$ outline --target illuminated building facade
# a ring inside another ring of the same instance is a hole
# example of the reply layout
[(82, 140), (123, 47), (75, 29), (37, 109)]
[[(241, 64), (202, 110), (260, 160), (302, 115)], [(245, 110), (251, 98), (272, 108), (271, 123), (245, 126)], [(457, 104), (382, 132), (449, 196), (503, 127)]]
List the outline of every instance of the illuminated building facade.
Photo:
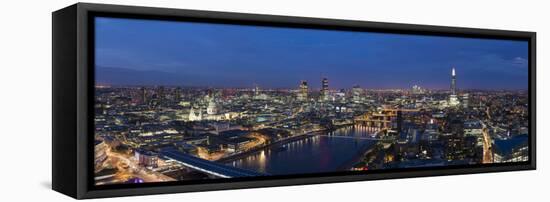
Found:
[(460, 104), (460, 100), (459, 102), (458, 97), (456, 87), (456, 74), (454, 66), (452, 69), (451, 76), (451, 88), (450, 86), (451, 94), (449, 100), (449, 106), (457, 106)]
[(320, 97), (320, 101), (325, 101), (329, 100), (329, 91), (328, 78), (323, 78), (321, 84)]
[(135, 157), (138, 162), (139, 165), (142, 166), (146, 167), (157, 168), (158, 166), (158, 158), (156, 154), (150, 151), (146, 150), (137, 149), (135, 152)]
[(300, 83), (297, 98), (300, 101), (306, 101), (308, 97), (308, 86), (307, 81), (303, 80)]
[(353, 85), (352, 92), (352, 101), (356, 103), (358, 103), (362, 101), (363, 94), (363, 90), (359, 85), (355, 85), (354, 87)]
[(96, 140), (95, 143), (94, 151), (95, 161), (94, 159), (95, 165), (95, 172), (97, 172), (104, 168), (103, 167), (103, 166), (108, 157), (106, 153), (106, 152), (108, 145), (106, 145), (104, 141)]
[(147, 104), (147, 93), (145, 87), (141, 87), (140, 92), (141, 90), (140, 94), (141, 92), (141, 100), (143, 104)]

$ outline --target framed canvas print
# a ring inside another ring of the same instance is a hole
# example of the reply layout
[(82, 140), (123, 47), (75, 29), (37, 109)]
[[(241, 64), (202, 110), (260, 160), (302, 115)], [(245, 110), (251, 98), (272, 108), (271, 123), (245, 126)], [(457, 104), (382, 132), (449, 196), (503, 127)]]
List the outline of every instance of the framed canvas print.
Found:
[(357, 21), (156, 8), (79, 3), (53, 13), (53, 189), (76, 198), (88, 198), (337, 182), (535, 169), (535, 83), (536, 45), (534, 32), (509, 31)]

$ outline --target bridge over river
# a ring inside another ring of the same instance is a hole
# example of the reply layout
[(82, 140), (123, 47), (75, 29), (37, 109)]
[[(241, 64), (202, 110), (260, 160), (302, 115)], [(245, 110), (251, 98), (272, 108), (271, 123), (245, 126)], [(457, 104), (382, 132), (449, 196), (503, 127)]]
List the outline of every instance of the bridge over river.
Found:
[(249, 170), (225, 165), (203, 159), (186, 154), (179, 151), (174, 148), (169, 148), (167, 149), (163, 149), (160, 153), (160, 155), (166, 158), (171, 159), (180, 163), (189, 168), (206, 173), (219, 177), (223, 178), (246, 177), (262, 176), (266, 176), (267, 174)]

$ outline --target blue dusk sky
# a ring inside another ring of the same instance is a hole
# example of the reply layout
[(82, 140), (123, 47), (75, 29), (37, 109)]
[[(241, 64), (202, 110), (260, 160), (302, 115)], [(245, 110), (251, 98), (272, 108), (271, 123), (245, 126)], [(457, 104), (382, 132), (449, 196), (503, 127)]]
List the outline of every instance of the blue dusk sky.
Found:
[(370, 89), (393, 88), (409, 88), (414, 85), (435, 89), (449, 89), (451, 68), (456, 67), (458, 89), (527, 89), (528, 81), (528, 42), (519, 41), (430, 36), (306, 29), (166, 21), (108, 18), (96, 17), (95, 44), (96, 82), (100, 84), (119, 85), (174, 85), (204, 87), (251, 87), (256, 84), (263, 88), (297, 88), (301, 80), (307, 80), (311, 89), (319, 88), (322, 77), (328, 77), (330, 89), (350, 88), (355, 85)]

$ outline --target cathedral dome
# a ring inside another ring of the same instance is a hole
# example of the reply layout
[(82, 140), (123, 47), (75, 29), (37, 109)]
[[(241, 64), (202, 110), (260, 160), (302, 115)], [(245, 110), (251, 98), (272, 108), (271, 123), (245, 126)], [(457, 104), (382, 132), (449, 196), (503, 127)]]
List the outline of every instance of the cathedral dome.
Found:
[(215, 100), (211, 99), (208, 104), (207, 109), (207, 114), (212, 115), (216, 114), (218, 113), (217, 104), (213, 101)]

